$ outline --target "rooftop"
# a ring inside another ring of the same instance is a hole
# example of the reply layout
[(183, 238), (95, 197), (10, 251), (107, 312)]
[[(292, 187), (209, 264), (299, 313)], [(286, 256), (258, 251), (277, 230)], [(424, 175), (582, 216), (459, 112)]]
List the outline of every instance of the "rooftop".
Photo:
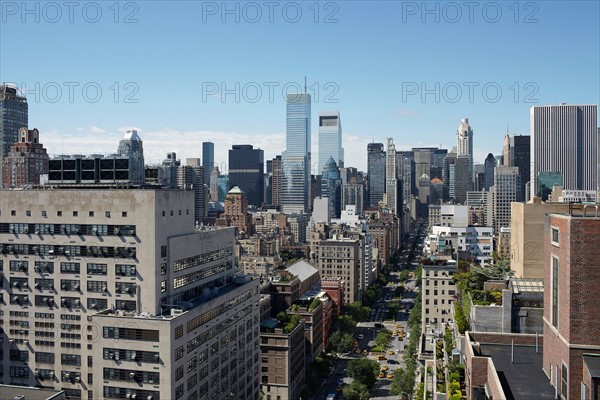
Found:
[(297, 261), (287, 268), (287, 269), (291, 274), (295, 275), (303, 282), (315, 274), (318, 273), (318, 269), (316, 268), (310, 263), (302, 259)]
[(0, 385), (0, 393), (2, 393), (2, 399), (5, 400), (21, 399), (26, 400), (60, 400), (65, 399), (64, 391), (60, 390), (42, 389), (29, 387), (6, 385)]
[(542, 369), (542, 361), (543, 353), (541, 345), (536, 354), (536, 346), (514, 345), (514, 363), (511, 363), (511, 345), (491, 344), (480, 344), (480, 355), (491, 357), (498, 375), (503, 390), (507, 400), (554, 399), (554, 390)]

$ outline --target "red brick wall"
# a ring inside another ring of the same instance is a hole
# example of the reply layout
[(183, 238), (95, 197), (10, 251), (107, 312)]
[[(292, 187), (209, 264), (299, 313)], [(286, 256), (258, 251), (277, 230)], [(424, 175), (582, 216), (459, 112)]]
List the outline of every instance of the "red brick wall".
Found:
[[(587, 345), (600, 346), (600, 326), (599, 322), (600, 304), (597, 294), (597, 288), (600, 281), (600, 219), (590, 218), (571, 218), (553, 215), (546, 217), (545, 231), (546, 235), (545, 241), (544, 306), (544, 334), (546, 346), (544, 347), (543, 366), (546, 374), (550, 376), (552, 364), (557, 367), (559, 380), (558, 384), (560, 389), (560, 374), (563, 361), (568, 367), (568, 393), (565, 398), (580, 398), (580, 393), (583, 367), (582, 355), (585, 351), (571, 347), (570, 352), (568, 346), (558, 335), (572, 345)], [(552, 292), (551, 265), (552, 255), (559, 258), (558, 334), (551, 326)], [(559, 246), (554, 246), (551, 242), (551, 227), (559, 228)]]

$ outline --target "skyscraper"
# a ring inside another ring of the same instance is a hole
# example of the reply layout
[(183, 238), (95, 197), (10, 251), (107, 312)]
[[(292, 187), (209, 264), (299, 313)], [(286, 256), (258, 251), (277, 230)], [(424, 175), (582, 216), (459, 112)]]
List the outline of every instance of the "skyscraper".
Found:
[(272, 179), (271, 183), (272, 199), (272, 204), (278, 206), (281, 204), (281, 192), (282, 170), (282, 164), (281, 155), (277, 155), (272, 161)]
[(486, 158), (484, 162), (484, 190), (489, 191), (494, 184), (494, 178), (495, 158), (493, 154), (489, 153)]
[(519, 191), (517, 193), (517, 201), (527, 201), (526, 190), (527, 184), (530, 180), (530, 153), (531, 155), (530, 139), (530, 135), (516, 135), (512, 136), (506, 135), (504, 140), (503, 153), (503, 166), (519, 167), (520, 183)]
[(329, 157), (329, 160), (327, 161), (323, 170), (321, 181), (321, 197), (329, 199), (330, 216), (334, 218), (339, 218), (341, 211), (341, 184), (340, 173), (333, 157)]
[(398, 209), (398, 186), (397, 163), (396, 150), (395, 145), (393, 142), (393, 138), (388, 138), (386, 156), (386, 192), (387, 208), (397, 215)]
[(597, 105), (570, 105), (562, 104), (553, 106), (533, 106), (530, 111), (531, 143), (531, 197), (536, 195), (538, 184), (538, 176), (540, 172), (556, 171), (561, 172), (564, 180), (564, 189), (597, 190), (597, 184), (598, 140)]
[(204, 171), (204, 182), (210, 186), (210, 176), (212, 169), (214, 165), (214, 143), (210, 142), (202, 142), (202, 164)]
[(383, 143), (369, 143), (367, 147), (368, 165), (369, 202), (369, 207), (378, 207), (379, 202), (383, 200), (383, 196), (385, 192), (386, 178), (386, 163), (384, 147)]
[(459, 127), (457, 131), (457, 155), (468, 155), (473, 157), (473, 131), (469, 124), (468, 120), (469, 119), (465, 118), (461, 120)]
[(19, 128), (19, 140), (11, 146), (9, 153), (4, 159), (4, 178), (3, 176), (4, 187), (9, 188), (20, 187), (31, 184), (37, 185), (41, 183), (39, 178), (43, 174), (48, 174), (49, 164), (49, 158), (45, 148), (39, 141), (39, 132), (37, 129), (29, 130), (25, 127)]
[(473, 183), (473, 131), (469, 124), (468, 119), (464, 117), (461, 121), (456, 133), (457, 137), (457, 158), (455, 164), (455, 199), (463, 205), (466, 200), (466, 192), (472, 190)]
[(344, 168), (344, 157), (342, 145), (342, 131), (339, 111), (324, 111), (319, 113), (319, 119), (318, 140), (319, 145), (318, 154), (319, 152), (318, 161), (319, 161), (317, 173), (321, 175), (330, 156), (333, 158), (339, 168)]
[(511, 227), (511, 203), (516, 201), (516, 196), (519, 185), (519, 175), (517, 167), (510, 167), (500, 166), (494, 168), (493, 204), (493, 224), (494, 232), (499, 232), (501, 227)]
[(182, 189), (187, 190), (192, 190), (194, 193), (194, 220), (197, 225), (202, 223), (207, 212), (206, 204), (208, 199), (205, 199), (204, 192), (204, 171), (199, 158), (186, 158), (186, 165), (179, 165), (177, 168), (177, 186)]
[(4, 157), (7, 156), (11, 145), (17, 142), (19, 129), (28, 127), (28, 104), (25, 95), (14, 85), (4, 83), (0, 85), (0, 177), (4, 177), (3, 169)]
[(287, 94), (286, 99), (286, 149), (282, 155), (281, 203), (282, 211), (287, 214), (300, 214), (307, 213), (309, 209), (311, 166), (311, 96), (307, 92), (297, 94)]
[(254, 149), (252, 145), (233, 145), (229, 152), (229, 185), (230, 189), (237, 186), (245, 193), (249, 205), (260, 207), (264, 200), (264, 152), (260, 149)]
[(133, 183), (143, 183), (145, 179), (144, 172), (144, 168), (143, 143), (136, 130), (128, 130), (119, 143), (117, 154), (124, 156), (129, 158), (129, 180)]

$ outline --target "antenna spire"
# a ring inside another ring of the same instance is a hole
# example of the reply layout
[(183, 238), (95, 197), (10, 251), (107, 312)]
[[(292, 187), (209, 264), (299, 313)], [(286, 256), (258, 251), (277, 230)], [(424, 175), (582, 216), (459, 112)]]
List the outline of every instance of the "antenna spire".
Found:
[(304, 84), (305, 82), (304, 87), (304, 93), (307, 93), (307, 80), (306, 75), (304, 80), (305, 80)]

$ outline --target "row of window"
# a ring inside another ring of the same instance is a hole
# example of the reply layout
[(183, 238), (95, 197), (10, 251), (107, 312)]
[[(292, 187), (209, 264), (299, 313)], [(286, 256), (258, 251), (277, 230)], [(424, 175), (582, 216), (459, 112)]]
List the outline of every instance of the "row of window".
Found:
[(49, 245), (19, 244), (5, 243), (0, 245), (0, 252), (3, 254), (9, 254), (38, 255), (42, 257), (56, 257), (61, 256), (68, 257), (94, 257), (117, 258), (136, 258), (136, 247), (97, 246), (91, 245), (86, 246), (72, 245)]
[(87, 235), (110, 236), (136, 236), (136, 225), (117, 225), (95, 224), (60, 224), (38, 223), (0, 223), (0, 233), (27, 234), (34, 234), (38, 235), (47, 234), (53, 235), (57, 234), (70, 235)]
[[(108, 268), (107, 264), (91, 263), (87, 263), (87, 275), (108, 275)], [(127, 264), (115, 264), (115, 275), (120, 276), (136, 276), (136, 266)], [(9, 260), (9, 270), (13, 272), (28, 272), (30, 264), (28, 260)], [(62, 273), (81, 274), (81, 264), (77, 262), (60, 262), (60, 272)], [(34, 272), (43, 273), (54, 273), (54, 262), (44, 261), (35, 261), (34, 266)], [(14, 278), (16, 283), (21, 279), (25, 280), (28, 278)], [(3, 267), (3, 260), (0, 260), (0, 272)]]
[(176, 272), (190, 268), (202, 265), (206, 263), (218, 260), (232, 255), (233, 251), (231, 247), (226, 247), (228, 248), (216, 250), (187, 258), (174, 261), (173, 266), (173, 271)]

